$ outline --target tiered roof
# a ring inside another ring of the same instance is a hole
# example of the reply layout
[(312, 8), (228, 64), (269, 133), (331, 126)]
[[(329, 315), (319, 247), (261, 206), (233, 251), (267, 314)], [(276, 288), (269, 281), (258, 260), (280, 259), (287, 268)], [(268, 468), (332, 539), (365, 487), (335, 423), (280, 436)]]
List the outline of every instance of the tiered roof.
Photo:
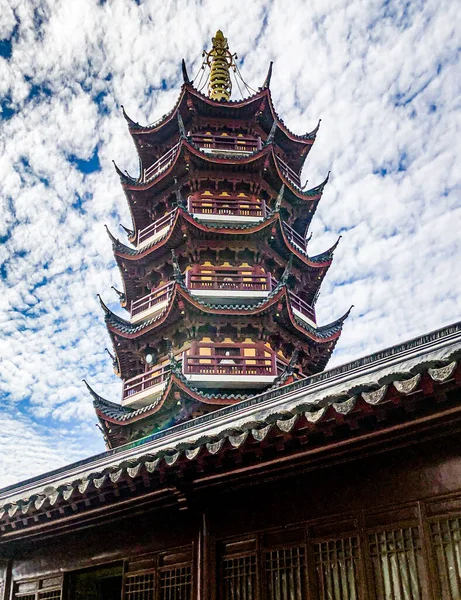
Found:
[[(253, 397), (106, 452), (0, 490), (0, 528), (5, 539), (31, 534), (43, 535), (43, 530), (59, 524), (70, 516), (74, 519), (97, 514), (102, 506), (118, 505), (145, 495), (146, 488), (155, 492), (159, 505), (184, 502), (184, 498), (176, 492), (186, 477), (190, 486), (212, 475), (216, 482), (231, 477), (236, 469), (242, 473), (242, 466), (249, 476), (270, 467), (275, 454), (289, 466), (304, 461), (305, 469), (353, 457), (356, 451), (365, 448), (370, 453), (408, 443), (437, 432), (442, 435), (445, 428), (461, 424), (461, 405), (459, 391), (461, 384), (461, 322), (449, 326), (307, 378)], [(99, 399), (94, 401), (104, 419), (114, 424), (120, 416), (115, 407)]]
[[(123, 401), (136, 408), (118, 407), (93, 392), (96, 410), (109, 444), (116, 445), (146, 431), (147, 427), (161, 428), (225, 404), (232, 404), (245, 392), (244, 379), (231, 381), (243, 387), (236, 395), (228, 392), (219, 350), (219, 343), (231, 340), (243, 365), (258, 365), (251, 386), (279, 385), (290, 377), (301, 378), (324, 369), (339, 338), (347, 314), (326, 326), (316, 325), (314, 305), (337, 244), (319, 255), (311, 256), (308, 250), (308, 228), (329, 178), (307, 191), (300, 183), (300, 172), (319, 129), (300, 136), (289, 131), (274, 109), (269, 88), (272, 64), (264, 85), (248, 99), (230, 101), (231, 82), (226, 70), (233, 65), (234, 56), (229, 53), (226, 40), (220, 31), (212, 41), (220, 46), (205, 55), (211, 70), (209, 98), (192, 86), (183, 63), (184, 82), (174, 109), (156, 123), (145, 127), (133, 122), (122, 109), (140, 159), (140, 173), (136, 179), (116, 168), (132, 214), (132, 229), (124, 227), (132, 246), (122, 243), (109, 232), (123, 283), (123, 292), (118, 292), (123, 307), (138, 311), (128, 320), (116, 315), (101, 301), (115, 354), (113, 359), (118, 376), (135, 387), (141, 376), (142, 402), (156, 399), (141, 409), (131, 397), (141, 393), (130, 388)], [(226, 254), (236, 260), (235, 270), (243, 263), (263, 274), (264, 293), (246, 297), (240, 304), (233, 295), (227, 303), (223, 285), (216, 289), (223, 295), (205, 299), (188, 289), (181, 273), (190, 264), (230, 263), (219, 257)], [(200, 362), (207, 347), (216, 357), (213, 368), (217, 379), (207, 379), (204, 385), (210, 389), (217, 382), (220, 389), (207, 394), (192, 386), (178, 369), (163, 370), (169, 352), (172, 365), (180, 354)], [(162, 370), (162, 390), (150, 391), (154, 356)], [(228, 198), (239, 203), (235, 220), (229, 217)], [(206, 201), (215, 195), (224, 205), (217, 203), (210, 216)], [(251, 355), (261, 362), (261, 356), (271, 356), (269, 369), (250, 359)], [(296, 364), (279, 371), (288, 360), (290, 366), (296, 356)], [(197, 358), (191, 350), (201, 343)], [(244, 354), (247, 343), (255, 354)], [(156, 302), (159, 289), (163, 300)], [(244, 372), (235, 369), (236, 378)]]

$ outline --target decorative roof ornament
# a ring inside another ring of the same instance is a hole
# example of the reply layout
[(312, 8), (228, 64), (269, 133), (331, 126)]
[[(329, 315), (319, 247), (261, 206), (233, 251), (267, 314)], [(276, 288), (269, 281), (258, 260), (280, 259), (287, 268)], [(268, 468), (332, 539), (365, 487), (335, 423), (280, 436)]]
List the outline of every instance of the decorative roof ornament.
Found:
[(281, 286), (286, 284), (291, 273), (292, 266), (293, 262), (293, 255), (290, 255), (290, 257), (288, 261), (284, 271), (281, 277), (279, 282)]
[(269, 69), (268, 70), (265, 81), (264, 82), (261, 89), (267, 89), (269, 88), (272, 75), (273, 63), (273, 61), (270, 61)]
[[(109, 350), (108, 348), (105, 348), (106, 353), (108, 354), (112, 361), (113, 371), (114, 369), (115, 374), (119, 375), (120, 373), (120, 368), (118, 360)], [(87, 382), (84, 379), (85, 383)]]
[(235, 69), (235, 64), (236, 54), (231, 54), (228, 47), (228, 43), (221, 30), (218, 30), (212, 40), (212, 48), (209, 52), (204, 51), (203, 56), (206, 57), (206, 63), (210, 69), (210, 76), (208, 89), (209, 97), (214, 100), (221, 101), (229, 101), (231, 96), (232, 89), (232, 85), (230, 77), (230, 68)]
[(113, 286), (111, 286), (111, 290), (112, 288), (118, 296), (120, 301), (122, 304), (126, 302), (126, 298), (125, 294)]
[(112, 161), (116, 172), (119, 176), (121, 183), (132, 184), (136, 183), (136, 180), (129, 175), (128, 173), (121, 171), (121, 170), (117, 165), (113, 159)]
[(310, 139), (314, 140), (315, 139), (318, 132), (319, 131), (322, 119), (319, 119), (317, 126), (312, 131), (307, 133), (302, 136), (304, 139)]
[(173, 248), (171, 251), (173, 270), (173, 276), (175, 281), (181, 284), (183, 283), (183, 276), (181, 272), (176, 254)]
[(120, 241), (112, 234), (107, 225), (108, 224), (104, 224), (104, 226), (109, 237), (111, 241), (114, 248), (119, 248), (121, 245)]
[(185, 61), (183, 58), (181, 63), (183, 79), (185, 84), (190, 84), (190, 80), (188, 75), (186, 66)]
[(96, 294), (97, 297), (100, 304), (100, 305), (106, 314), (107, 315), (108, 315), (112, 312), (110, 310), (104, 302), (101, 297), (100, 294)]
[(285, 189), (285, 184), (282, 184), (274, 207), (274, 212), (278, 212), (280, 209), (282, 202)]
[(125, 110), (124, 105), (121, 105), (122, 113), (130, 129), (142, 129), (142, 127), (140, 124), (129, 117)]
[(271, 129), (265, 143), (265, 145), (269, 145), (270, 144), (274, 141), (275, 135), (277, 128), (277, 119), (274, 119)]
[(128, 237), (128, 238), (132, 238), (134, 235), (134, 230), (128, 228), (122, 224), (120, 222), (119, 226), (124, 230)]
[(186, 209), (186, 204), (182, 196), (181, 191), (181, 186), (178, 185), (178, 181), (176, 177), (174, 179), (175, 188), (174, 192), (175, 196), (175, 200), (173, 201), (173, 205), (181, 208)]
[(179, 111), (178, 110), (177, 116), (178, 126), (180, 134), (180, 139), (187, 139), (187, 135), (184, 123), (181, 115)]
[(182, 375), (182, 371), (181, 369), (182, 363), (175, 358), (172, 347), (171, 349), (170, 347), (168, 354), (169, 358), (170, 369), (171, 373), (177, 376), (181, 376)]

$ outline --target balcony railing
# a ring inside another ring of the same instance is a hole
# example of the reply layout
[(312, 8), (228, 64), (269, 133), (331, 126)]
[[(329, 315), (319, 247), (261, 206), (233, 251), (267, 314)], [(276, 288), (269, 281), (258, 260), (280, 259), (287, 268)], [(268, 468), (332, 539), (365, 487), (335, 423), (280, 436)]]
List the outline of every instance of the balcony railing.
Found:
[(298, 246), (302, 251), (302, 252), (307, 254), (306, 242), (304, 238), (290, 226), (284, 221), (283, 226), (286, 234), (292, 244)]
[(138, 246), (157, 236), (160, 237), (160, 233), (165, 234), (173, 222), (176, 214), (176, 208), (174, 210), (168, 213), (161, 217), (145, 228), (139, 231), (137, 237), (137, 244)]
[(243, 198), (238, 196), (227, 196), (229, 197), (209, 198), (198, 198), (190, 197), (188, 200), (188, 208), (191, 213), (202, 215), (219, 215), (228, 216), (247, 217), (264, 218), (266, 214), (266, 207), (265, 202), (252, 199)]
[(158, 366), (149, 371), (125, 381), (123, 387), (122, 403), (130, 403), (130, 404), (143, 399), (147, 399), (155, 393), (161, 392), (161, 385), (166, 382), (170, 372), (170, 365), (167, 364), (162, 366)]
[(260, 149), (262, 146), (261, 139), (248, 136), (230, 136), (199, 134), (192, 134), (192, 142), (199, 146), (201, 149), (214, 151), (213, 150), (229, 151), (232, 153), (250, 153)]
[[(302, 299), (296, 294), (290, 290), (288, 292), (290, 299), (292, 308), (306, 317), (315, 325), (316, 321), (315, 311), (314, 308)], [(277, 280), (272, 277), (272, 289), (278, 284)]]
[(277, 157), (278, 162), (281, 170), (285, 178), (294, 183), (296, 187), (301, 188), (300, 176), (279, 157)]
[(206, 356), (199, 354), (183, 353), (183, 372), (187, 375), (202, 375), (217, 376), (221, 375), (234, 376), (277, 376), (277, 363), (275, 355), (258, 357), (254, 356), (228, 356), (225, 352), (219, 353), (219, 351), (212, 356)]
[(148, 168), (144, 172), (144, 182), (152, 179), (168, 168), (173, 161), (176, 154), (178, 150), (180, 144), (178, 143), (169, 150)]
[[(269, 273), (249, 267), (220, 267), (195, 265), (185, 273), (185, 278), (186, 287), (193, 293), (198, 292), (208, 296), (222, 298), (235, 296), (241, 300), (264, 297), (277, 286), (277, 280)], [(164, 308), (175, 285), (172, 281), (154, 290), (149, 294), (131, 302), (131, 317), (133, 321), (141, 320), (146, 314)], [(292, 291), (289, 292), (292, 308), (315, 324), (316, 320), (314, 308)]]
[(220, 291), (224, 290), (235, 291), (270, 291), (272, 286), (270, 273), (259, 272), (258, 274), (254, 269), (241, 267), (200, 267), (193, 268), (186, 272), (186, 285), (191, 290), (213, 290)]
[(131, 316), (133, 317), (150, 310), (156, 307), (160, 304), (167, 301), (175, 283), (170, 282), (156, 289), (149, 294), (137, 300), (131, 302)]
[(300, 313), (305, 316), (315, 324), (316, 320), (315, 311), (312, 306), (311, 306), (294, 293), (290, 291), (289, 294), (291, 302), (292, 308)]

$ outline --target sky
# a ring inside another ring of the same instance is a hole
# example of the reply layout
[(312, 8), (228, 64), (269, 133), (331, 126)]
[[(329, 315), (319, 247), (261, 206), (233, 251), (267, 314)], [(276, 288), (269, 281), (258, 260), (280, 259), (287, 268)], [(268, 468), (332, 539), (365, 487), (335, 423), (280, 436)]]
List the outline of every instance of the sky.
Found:
[(316, 186), (331, 169), (331, 177), (312, 224), (311, 254), (323, 251), (343, 235), (317, 304), (318, 322), (326, 325), (355, 304), (329, 366), (336, 365), (460, 320), (461, 211), (460, 186), (461, 131), (460, 12), (456, 0), (315, 0), (191, 1), (0, 0), (0, 487), (105, 450), (83, 378), (105, 398), (118, 402), (122, 389), (104, 347), (111, 347), (96, 294), (100, 293), (112, 310), (119, 310), (111, 285), (122, 286), (104, 224), (124, 240), (119, 224), (131, 225), (124, 195), (111, 161), (137, 176), (137, 155), (120, 110), (122, 103), (133, 120), (148, 125), (170, 110), (176, 101), (182, 81), (180, 62), (184, 57), (191, 78), (200, 70), (202, 53), (219, 27), (225, 32), (246, 82), (255, 89), (262, 85), (270, 60), (275, 61), (271, 87), (275, 108), (290, 129), (300, 134), (312, 130), (321, 117), (321, 128), (304, 167), (302, 180)]

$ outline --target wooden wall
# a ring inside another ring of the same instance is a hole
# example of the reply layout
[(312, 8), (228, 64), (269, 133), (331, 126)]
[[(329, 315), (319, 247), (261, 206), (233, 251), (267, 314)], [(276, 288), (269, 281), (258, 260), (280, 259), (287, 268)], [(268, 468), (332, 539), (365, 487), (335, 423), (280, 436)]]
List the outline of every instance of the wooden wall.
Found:
[[(11, 573), (12, 581), (48, 576), (111, 563), (147, 553), (158, 553), (178, 547), (192, 547), (194, 576), (193, 597), (216, 599), (220, 571), (220, 554), (229, 542), (252, 538), (255, 544), (263, 544), (262, 539), (277, 539), (277, 532), (296, 524), (304, 531), (302, 544), (308, 544), (311, 538), (327, 539), (355, 533), (364, 542), (369, 532), (394, 527), (420, 527), (428, 533), (431, 519), (448, 516), (461, 516), (461, 442), (458, 435), (447, 437), (312, 471), (307, 464), (292, 476), (261, 481), (255, 476), (234, 480), (232, 484), (206, 485), (197, 490), (188, 489), (188, 509), (183, 511), (173, 508), (134, 515), (119, 520), (29, 542), (25, 539), (0, 546), (1, 556), (11, 560), (11, 569), (7, 569), (7, 561), (0, 562), (0, 580), (9, 589), (7, 573)], [(429, 581), (425, 583), (422, 598), (438, 598), (437, 584), (430, 581), (436, 577), (428, 566), (424, 572)], [(274, 538), (269, 537), (267, 530), (274, 530)], [(367, 598), (367, 592), (362, 590), (363, 598)], [(313, 560), (307, 549), (308, 560)]]

